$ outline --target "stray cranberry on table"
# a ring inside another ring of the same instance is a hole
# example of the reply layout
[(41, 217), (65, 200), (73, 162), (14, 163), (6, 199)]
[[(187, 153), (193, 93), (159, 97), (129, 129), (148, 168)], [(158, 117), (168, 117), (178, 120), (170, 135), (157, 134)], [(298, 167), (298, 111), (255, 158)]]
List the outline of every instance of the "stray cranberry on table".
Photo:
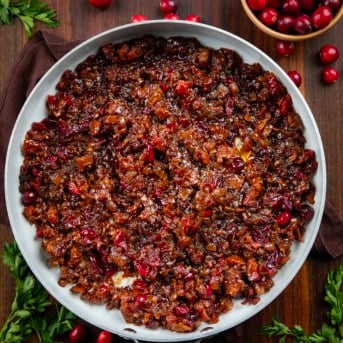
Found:
[(97, 339), (96, 343), (109, 343), (113, 342), (113, 335), (109, 332), (105, 330), (102, 330), (99, 334), (97, 338)]
[(300, 73), (299, 72), (295, 70), (288, 71), (288, 75), (298, 88), (299, 87), (300, 87), (302, 82), (302, 78)]
[(131, 22), (135, 23), (138, 22), (147, 21), (148, 19), (147, 17), (141, 14), (134, 14), (131, 18)]
[(69, 334), (69, 339), (71, 343), (79, 343), (84, 342), (86, 335), (86, 330), (84, 325), (79, 323), (72, 328), (72, 329)]
[(160, 3), (160, 10), (164, 13), (166, 14), (171, 13), (175, 13), (177, 10), (177, 5), (176, 1), (172, 0), (161, 0)]
[(322, 71), (321, 75), (324, 82), (328, 84), (332, 84), (336, 82), (338, 80), (339, 76), (339, 74), (337, 70), (331, 66), (326, 66)]
[(185, 19), (187, 21), (197, 22), (201, 22), (201, 20), (199, 16), (191, 14), (192, 15), (188, 15)]
[(330, 44), (325, 44), (325, 45), (321, 47), (319, 54), (320, 59), (322, 63), (327, 64), (335, 62), (339, 57), (339, 50), (334, 45)]
[(164, 19), (171, 20), (179, 20), (180, 18), (177, 14), (173, 13), (169, 13), (165, 15), (164, 18)]
[(283, 56), (288, 56), (293, 54), (294, 52), (294, 43), (291, 41), (278, 40), (276, 43), (276, 51), (278, 55)]
[(89, 3), (95, 7), (99, 8), (104, 9), (110, 6), (110, 5), (112, 1), (110, 0), (88, 0)]

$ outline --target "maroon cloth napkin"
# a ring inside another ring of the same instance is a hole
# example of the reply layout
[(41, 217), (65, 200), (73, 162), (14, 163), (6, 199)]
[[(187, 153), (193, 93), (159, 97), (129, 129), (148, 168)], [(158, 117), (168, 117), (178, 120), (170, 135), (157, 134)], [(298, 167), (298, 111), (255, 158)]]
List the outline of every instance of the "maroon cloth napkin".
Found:
[[(24, 48), (10, 75), (8, 82), (0, 98), (0, 184), (4, 185), (4, 169), (7, 146), (11, 132), (17, 116), (26, 98), (42, 75), (61, 57), (80, 42), (67, 42), (59, 37), (45, 32), (39, 31), (30, 40)], [(343, 254), (343, 222), (331, 205), (327, 202), (325, 207), (325, 211), (318, 236), (317, 236), (314, 248), (317, 252), (328, 255), (334, 258)], [(0, 224), (9, 225), (4, 198), (4, 190), (0, 194)]]

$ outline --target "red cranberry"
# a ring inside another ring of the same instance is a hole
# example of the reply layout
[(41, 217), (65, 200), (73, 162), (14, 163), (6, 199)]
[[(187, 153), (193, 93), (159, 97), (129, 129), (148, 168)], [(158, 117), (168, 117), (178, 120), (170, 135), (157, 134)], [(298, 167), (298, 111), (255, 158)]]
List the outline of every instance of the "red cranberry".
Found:
[(322, 46), (320, 50), (320, 60), (325, 64), (333, 63), (335, 61), (339, 58), (339, 51), (335, 46), (330, 44), (325, 44), (327, 45)]
[(267, 0), (247, 0), (247, 3), (250, 8), (254, 11), (259, 11), (265, 8), (267, 3)]
[(326, 66), (322, 71), (321, 75), (322, 77), (322, 79), (325, 83), (330, 84), (335, 83), (338, 79), (339, 75), (338, 71), (334, 68), (330, 66)]
[(147, 289), (147, 284), (144, 280), (136, 279), (133, 283), (133, 287), (134, 289), (143, 291)]
[(300, 213), (301, 217), (306, 221), (308, 222), (309, 221), (313, 218), (314, 214), (314, 211), (312, 207), (306, 204), (304, 204), (301, 206)]
[(291, 218), (291, 212), (287, 210), (284, 211), (276, 217), (276, 220), (279, 226), (283, 227), (287, 225), (290, 222)]
[(186, 316), (190, 311), (189, 307), (186, 305), (180, 305), (175, 307), (175, 312), (177, 316)]
[(153, 147), (149, 144), (147, 144), (145, 154), (145, 161), (149, 163), (152, 163), (154, 160), (154, 152)]
[(289, 94), (286, 94), (281, 100), (278, 107), (279, 111), (281, 116), (286, 116), (288, 114), (291, 104), (291, 98)]
[(188, 15), (185, 19), (187, 21), (196, 22), (200, 22), (201, 20), (199, 16), (191, 14), (192, 15)]
[(234, 173), (239, 174), (240, 174), (243, 169), (244, 169), (245, 165), (242, 159), (238, 157), (233, 160), (231, 165), (234, 172)]
[(331, 21), (333, 17), (333, 13), (331, 8), (328, 6), (321, 6), (315, 10), (312, 15), (312, 22), (313, 26), (317, 29), (321, 29), (327, 26)]
[(297, 87), (301, 87), (300, 86), (302, 82), (302, 78), (300, 73), (294, 70), (288, 72), (289, 77), (290, 77)]
[(164, 19), (171, 20), (179, 20), (180, 18), (179, 16), (174, 13), (167, 13), (164, 17)]
[(176, 1), (172, 0), (161, 0), (160, 3), (160, 9), (163, 13), (167, 14), (168, 13), (175, 13), (177, 9), (177, 6)]
[(276, 44), (276, 51), (278, 55), (283, 56), (288, 56), (293, 54), (294, 50), (294, 44), (292, 41), (288, 41), (278, 40)]
[(296, 32), (299, 34), (307, 34), (311, 32), (312, 30), (312, 25), (310, 17), (307, 15), (301, 15), (294, 19), (294, 25), (293, 27), (295, 32)]
[(140, 260), (136, 260), (135, 262), (134, 260), (134, 266), (139, 275), (143, 276), (141, 277), (146, 277), (148, 275), (149, 271), (149, 267), (144, 261)]
[(176, 85), (174, 90), (175, 94), (183, 97), (184, 96), (187, 94), (188, 90), (192, 85), (192, 83), (191, 81), (179, 80)]
[(301, 8), (306, 11), (312, 11), (314, 9), (315, 5), (315, 0), (299, 0)]
[(80, 343), (84, 341), (86, 336), (86, 330), (84, 325), (80, 324), (76, 324), (72, 329), (69, 334), (69, 339), (71, 343)]
[(267, 0), (267, 4), (270, 6), (275, 7), (279, 7), (281, 5), (282, 1), (283, 0)]
[(267, 8), (263, 9), (259, 16), (259, 18), (264, 24), (268, 26), (272, 26), (277, 22), (279, 14), (278, 13), (276, 9), (271, 7), (265, 7)]
[(88, 0), (89, 3), (95, 7), (103, 9), (107, 8), (111, 4), (111, 0)]
[(339, 10), (341, 6), (341, 0), (323, 0), (322, 2), (321, 0), (321, 5), (325, 5), (328, 6), (335, 12)]
[(113, 334), (105, 330), (102, 330), (99, 334), (97, 338), (97, 339), (96, 343), (112, 343), (113, 341)]
[(281, 8), (281, 12), (284, 14), (292, 15), (296, 16), (300, 14), (300, 5), (298, 0), (285, 0), (282, 5)]
[(37, 194), (35, 192), (31, 191), (26, 191), (25, 193), (24, 191), (23, 198), (23, 202), (26, 206), (27, 205), (31, 204), (35, 202), (37, 198)]
[(136, 309), (143, 309), (145, 307), (147, 300), (147, 296), (143, 294), (139, 294), (134, 298), (133, 305), (135, 308)]
[(135, 23), (136, 22), (140, 22), (148, 20), (149, 19), (145, 16), (140, 14), (136, 14), (131, 17), (131, 22)]
[(283, 15), (285, 16), (282, 16), (277, 20), (276, 27), (279, 32), (284, 33), (288, 33), (292, 32), (294, 23), (294, 17), (287, 15)]

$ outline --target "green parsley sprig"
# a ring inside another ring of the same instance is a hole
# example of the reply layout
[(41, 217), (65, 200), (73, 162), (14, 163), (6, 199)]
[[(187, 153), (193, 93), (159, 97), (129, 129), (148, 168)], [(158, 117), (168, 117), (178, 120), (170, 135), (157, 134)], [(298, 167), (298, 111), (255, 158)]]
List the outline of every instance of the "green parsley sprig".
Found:
[(279, 343), (285, 343), (287, 337), (290, 337), (294, 343), (343, 343), (343, 293), (342, 289), (343, 281), (343, 265), (340, 265), (337, 269), (328, 273), (327, 280), (325, 286), (325, 295), (324, 300), (329, 304), (329, 310), (327, 314), (330, 324), (323, 323), (321, 327), (317, 332), (307, 335), (303, 329), (300, 326), (296, 325), (292, 328), (287, 327), (286, 325), (282, 323), (275, 317), (272, 320), (271, 325), (264, 325), (261, 329), (261, 333), (270, 337), (279, 337)]
[(49, 7), (47, 3), (41, 0), (20, 0), (16, 1), (4, 0), (0, 0), (0, 25), (6, 24), (8, 25), (12, 25), (15, 17), (18, 17), (22, 22), (27, 35), (30, 38), (32, 34), (33, 26), (34, 28), (35, 21), (39, 21), (43, 23), (48, 27), (55, 27), (59, 25), (59, 23), (57, 19), (55, 10)]
[(3, 262), (9, 269), (12, 276), (15, 280), (16, 285), (14, 302), (12, 303), (11, 312), (0, 331), (0, 343), (10, 343), (23, 342), (35, 331), (41, 343), (53, 343), (55, 338), (60, 335), (71, 330), (76, 320), (76, 316), (60, 304), (55, 303), (55, 311), (47, 311), (52, 305), (49, 294), (32, 274), (29, 268), (23, 258), (15, 241), (13, 244), (4, 244)]

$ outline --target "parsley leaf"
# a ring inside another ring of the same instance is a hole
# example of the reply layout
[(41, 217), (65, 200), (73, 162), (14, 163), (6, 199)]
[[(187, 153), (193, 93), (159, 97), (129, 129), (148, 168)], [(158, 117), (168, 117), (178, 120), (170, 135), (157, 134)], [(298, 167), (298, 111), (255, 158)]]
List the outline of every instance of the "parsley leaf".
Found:
[(20, 0), (16, 1), (4, 0), (0, 0), (0, 25), (5, 24), (9, 25), (13, 24), (14, 18), (17, 17), (22, 21), (25, 30), (28, 37), (31, 37), (33, 28), (34, 28), (35, 21), (40, 21), (48, 27), (55, 27), (59, 25), (59, 23), (57, 19), (55, 10), (51, 9), (47, 3), (41, 0)]
[(35, 331), (41, 343), (53, 343), (55, 337), (60, 335), (70, 330), (73, 326), (76, 319), (76, 316), (64, 307), (56, 303), (55, 311), (49, 311), (49, 315), (46, 314), (48, 308), (50, 308), (52, 303), (49, 294), (32, 274), (29, 268), (23, 258), (16, 243), (9, 244), (5, 243), (3, 255), (3, 262), (9, 269), (11, 276), (15, 279), (16, 285), (15, 297), (12, 304), (11, 311), (5, 323), (0, 331), (0, 342), (12, 343), (23, 342)]
[(343, 263), (335, 270), (328, 273), (325, 288), (325, 295), (324, 300), (329, 304), (329, 310), (327, 315), (331, 325), (324, 323), (318, 331), (308, 336), (300, 326), (296, 325), (292, 329), (280, 322), (277, 318), (273, 317), (271, 324), (262, 326), (261, 333), (269, 337), (280, 337), (279, 343), (285, 343), (287, 338), (291, 338), (293, 343), (343, 343), (343, 293), (342, 289), (343, 283)]

